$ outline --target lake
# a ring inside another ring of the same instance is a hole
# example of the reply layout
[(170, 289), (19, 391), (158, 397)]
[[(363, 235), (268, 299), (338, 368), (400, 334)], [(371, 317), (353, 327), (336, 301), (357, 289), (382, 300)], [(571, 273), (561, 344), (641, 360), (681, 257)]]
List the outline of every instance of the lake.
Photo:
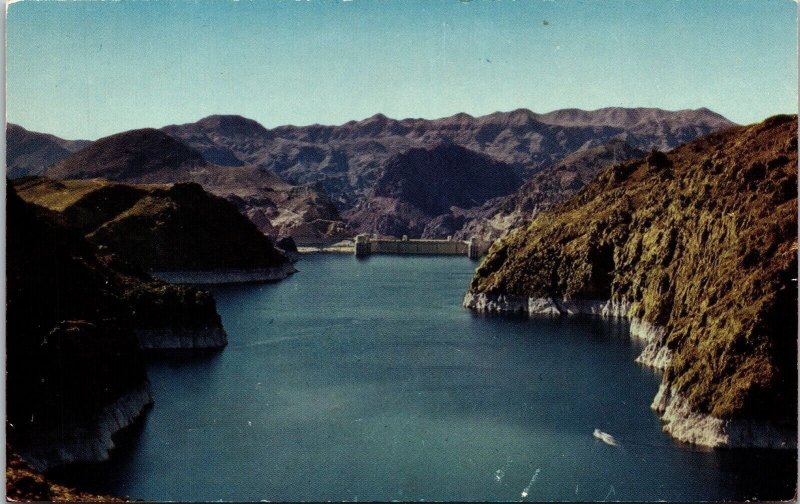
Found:
[[(123, 437), (110, 462), (69, 471), (57, 477), (91, 490), (149, 500), (526, 500), (581, 500), (650, 500), (791, 499), (797, 465), (795, 452), (700, 450), (670, 440), (649, 406), (658, 388), (659, 374), (634, 363), (642, 343), (628, 339), (627, 324), (583, 317), (530, 319), (483, 317), (463, 309), (460, 304), (476, 264), (463, 257), (408, 257), (374, 256), (361, 260), (348, 256), (318, 254), (303, 256), (295, 276), (276, 284), (222, 286), (212, 289), (229, 338), (229, 346), (217, 354), (152, 359), (148, 368), (156, 403), (145, 419)], [(606, 445), (592, 436), (596, 427), (615, 436), (620, 446)]]

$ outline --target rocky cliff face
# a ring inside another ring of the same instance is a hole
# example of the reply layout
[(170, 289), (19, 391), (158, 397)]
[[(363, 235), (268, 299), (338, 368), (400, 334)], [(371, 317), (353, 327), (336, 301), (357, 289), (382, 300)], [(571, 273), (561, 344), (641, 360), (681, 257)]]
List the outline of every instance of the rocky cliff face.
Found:
[[(225, 344), (224, 332), (212, 297), (203, 291), (170, 285), (153, 280), (106, 250), (98, 250), (77, 231), (63, 225), (58, 214), (24, 202), (9, 185), (7, 212), (7, 314), (6, 337), (7, 359), (7, 438), (12, 448), (37, 470), (71, 462), (103, 460), (113, 447), (111, 435), (136, 420), (151, 402), (149, 387), (143, 364), (139, 334), (146, 336), (163, 331), (197, 334), (196, 347), (219, 347)], [(169, 340), (151, 340), (151, 347), (169, 348)]]
[(753, 126), (731, 128), (690, 143), (665, 154), (654, 151), (644, 159), (613, 165), (574, 197), (539, 215), (528, 225), (496, 243), (475, 274), (464, 304), (476, 310), (539, 313), (591, 313), (608, 316), (625, 316), (632, 320), (631, 332), (651, 341), (639, 361), (664, 370), (662, 388), (653, 404), (666, 423), (665, 430), (684, 441), (713, 446), (791, 447), (796, 445), (797, 219), (797, 116), (778, 116)]
[(91, 494), (48, 481), (44, 476), (31, 468), (18, 456), (7, 450), (6, 485), (6, 496), (8, 500), (20, 502), (44, 502), (48, 501), (69, 502), (126, 502), (126, 499), (116, 497)]
[(22, 198), (60, 213), (65, 222), (77, 228), (94, 244), (104, 247), (149, 271), (210, 271), (227, 269), (256, 270), (281, 269), (284, 278), (291, 269), (288, 258), (276, 249), (268, 238), (262, 233), (228, 201), (207, 193), (198, 184), (188, 183), (161, 186), (120, 184), (96, 179), (59, 181), (43, 178), (26, 178), (15, 181), (15, 187)]

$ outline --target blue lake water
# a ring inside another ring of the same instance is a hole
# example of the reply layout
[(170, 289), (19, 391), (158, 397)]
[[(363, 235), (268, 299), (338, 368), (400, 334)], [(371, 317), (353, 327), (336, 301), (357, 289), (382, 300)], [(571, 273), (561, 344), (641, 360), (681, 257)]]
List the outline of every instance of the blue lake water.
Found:
[[(214, 355), (157, 358), (148, 365), (156, 404), (143, 421), (122, 439), (112, 461), (63, 474), (62, 479), (96, 491), (149, 500), (646, 500), (787, 499), (793, 495), (797, 461), (794, 452), (699, 450), (675, 443), (661, 431), (660, 423), (649, 407), (659, 383), (659, 375), (634, 363), (642, 345), (628, 338), (627, 325), (589, 318), (519, 319), (480, 317), (461, 308), (461, 301), (476, 264), (462, 257), (406, 257), (374, 256), (362, 261), (349, 256), (309, 255), (296, 265), (301, 272), (277, 284), (226, 286), (212, 290), (230, 340), (227, 349)], [(593, 438), (595, 427), (612, 434), (621, 444), (615, 448)]]

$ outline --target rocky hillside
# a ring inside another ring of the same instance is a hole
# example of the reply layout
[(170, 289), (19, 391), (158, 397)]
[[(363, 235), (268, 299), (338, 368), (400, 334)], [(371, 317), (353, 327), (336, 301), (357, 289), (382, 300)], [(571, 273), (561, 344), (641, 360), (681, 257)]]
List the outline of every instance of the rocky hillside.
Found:
[(45, 178), (24, 178), (14, 182), (15, 187), (22, 198), (60, 213), (65, 222), (81, 231), (92, 243), (105, 248), (150, 271), (217, 270), (231, 269), (252, 270), (272, 270), (276, 279), (283, 278), (293, 270), (287, 257), (275, 248), (269, 238), (263, 234), (229, 202), (206, 192), (196, 183), (183, 183), (172, 185), (132, 185), (108, 182), (100, 179), (59, 181)]
[(343, 220), (335, 206), (327, 196), (322, 188), (315, 184), (291, 185), (268, 171), (250, 165), (239, 167), (216, 166), (212, 169), (205, 169), (192, 172), (189, 178), (214, 194), (225, 198), (232, 203), (258, 227), (260, 231), (278, 240), (285, 237), (290, 237), (302, 244), (331, 243), (352, 236), (352, 232)]
[(622, 140), (617, 139), (598, 145), (588, 144), (555, 164), (542, 169), (511, 195), (492, 199), (479, 207), (453, 209), (450, 213), (440, 216), (429, 224), (424, 233), (425, 237), (439, 237), (451, 235), (458, 239), (466, 240), (475, 236), (485, 241), (494, 241), (510, 230), (521, 226), (532, 219), (537, 213), (574, 194), (585, 185), (594, 179), (601, 170), (608, 165), (631, 159), (642, 157), (646, 153), (632, 147)]
[(6, 324), (7, 374), (7, 439), (14, 450), (36, 469), (77, 461), (91, 461), (106, 458), (113, 445), (111, 435), (139, 417), (151, 400), (140, 348), (220, 348), (226, 344), (226, 337), (212, 297), (204, 291), (166, 284), (154, 280), (107, 250), (99, 250), (75, 230), (64, 225), (62, 217), (51, 211), (24, 202), (9, 185), (7, 204), (7, 319)]
[(83, 140), (65, 140), (49, 134), (33, 132), (15, 124), (9, 123), (6, 129), (6, 142), (7, 148), (6, 155), (7, 177), (14, 178), (31, 175), (43, 174), (46, 168), (58, 162), (91, 143)]
[(631, 333), (650, 340), (639, 361), (664, 370), (662, 387), (653, 404), (665, 422), (665, 430), (680, 440), (712, 446), (792, 447), (796, 445), (797, 381), (797, 116), (778, 116), (753, 126), (731, 128), (705, 137), (667, 153), (653, 152), (644, 159), (613, 165), (574, 197), (540, 214), (528, 225), (496, 243), (475, 274), (464, 304), (478, 311), (545, 313), (593, 313), (608, 316), (625, 316), (632, 320)]
[[(172, 183), (195, 182), (211, 193), (228, 199), (263, 232), (274, 237), (292, 236), (298, 241), (335, 241), (350, 236), (335, 207), (321, 190), (313, 184), (297, 186), (287, 183), (269, 171), (249, 165), (221, 166), (208, 161), (199, 151), (158, 130), (144, 129), (117, 134), (98, 140), (88, 147), (68, 157), (47, 170), (47, 176), (62, 179), (85, 179), (99, 177), (115, 181), (138, 183)], [(201, 146), (201, 150), (213, 161), (229, 162), (219, 155), (209, 154), (209, 148)], [(239, 140), (242, 136), (229, 128), (222, 130)]]
[(509, 165), (495, 161), (489, 157), (452, 144), (442, 144), (430, 149), (414, 148), (390, 158), (380, 170), (376, 180), (361, 202), (345, 215), (352, 228), (358, 231), (397, 236), (406, 235), (418, 236), (423, 234), (426, 226), (436, 216), (450, 212), (452, 207), (468, 208), (481, 205), (489, 199), (508, 194), (518, 188), (522, 180)]

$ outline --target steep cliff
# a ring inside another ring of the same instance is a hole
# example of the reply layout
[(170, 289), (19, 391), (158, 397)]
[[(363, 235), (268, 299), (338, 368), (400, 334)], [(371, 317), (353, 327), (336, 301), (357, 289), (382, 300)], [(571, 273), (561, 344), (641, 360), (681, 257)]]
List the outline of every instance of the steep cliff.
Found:
[(778, 116), (752, 126), (730, 128), (682, 146), (666, 154), (655, 152), (640, 160), (611, 166), (575, 196), (539, 215), (528, 225), (496, 243), (477, 271), (464, 302), (467, 307), (483, 311), (543, 313), (590, 313), (631, 318), (631, 332), (651, 341), (638, 361), (664, 370), (662, 387), (653, 404), (665, 422), (665, 430), (680, 440), (712, 446), (796, 446), (797, 383), (796, 377), (797, 285), (797, 116)]
[(79, 229), (92, 243), (104, 247), (147, 270), (154, 271), (187, 271), (252, 270), (262, 271), (261, 277), (272, 280), (284, 278), (293, 271), (288, 258), (275, 248), (269, 238), (262, 233), (228, 201), (207, 193), (198, 184), (152, 185), (137, 185), (113, 183), (97, 179), (59, 181), (42, 178), (24, 178), (14, 182), (21, 198), (58, 212), (67, 223)]
[(6, 333), (7, 365), (7, 441), (33, 468), (40, 470), (70, 462), (103, 460), (113, 447), (112, 435), (137, 419), (152, 401), (140, 347), (175, 348), (176, 338), (186, 348), (220, 348), (227, 342), (212, 296), (196, 289), (169, 285), (152, 279), (107, 251), (99, 251), (77, 231), (63, 225), (60, 215), (22, 201), (9, 184), (7, 211), (7, 310)]

